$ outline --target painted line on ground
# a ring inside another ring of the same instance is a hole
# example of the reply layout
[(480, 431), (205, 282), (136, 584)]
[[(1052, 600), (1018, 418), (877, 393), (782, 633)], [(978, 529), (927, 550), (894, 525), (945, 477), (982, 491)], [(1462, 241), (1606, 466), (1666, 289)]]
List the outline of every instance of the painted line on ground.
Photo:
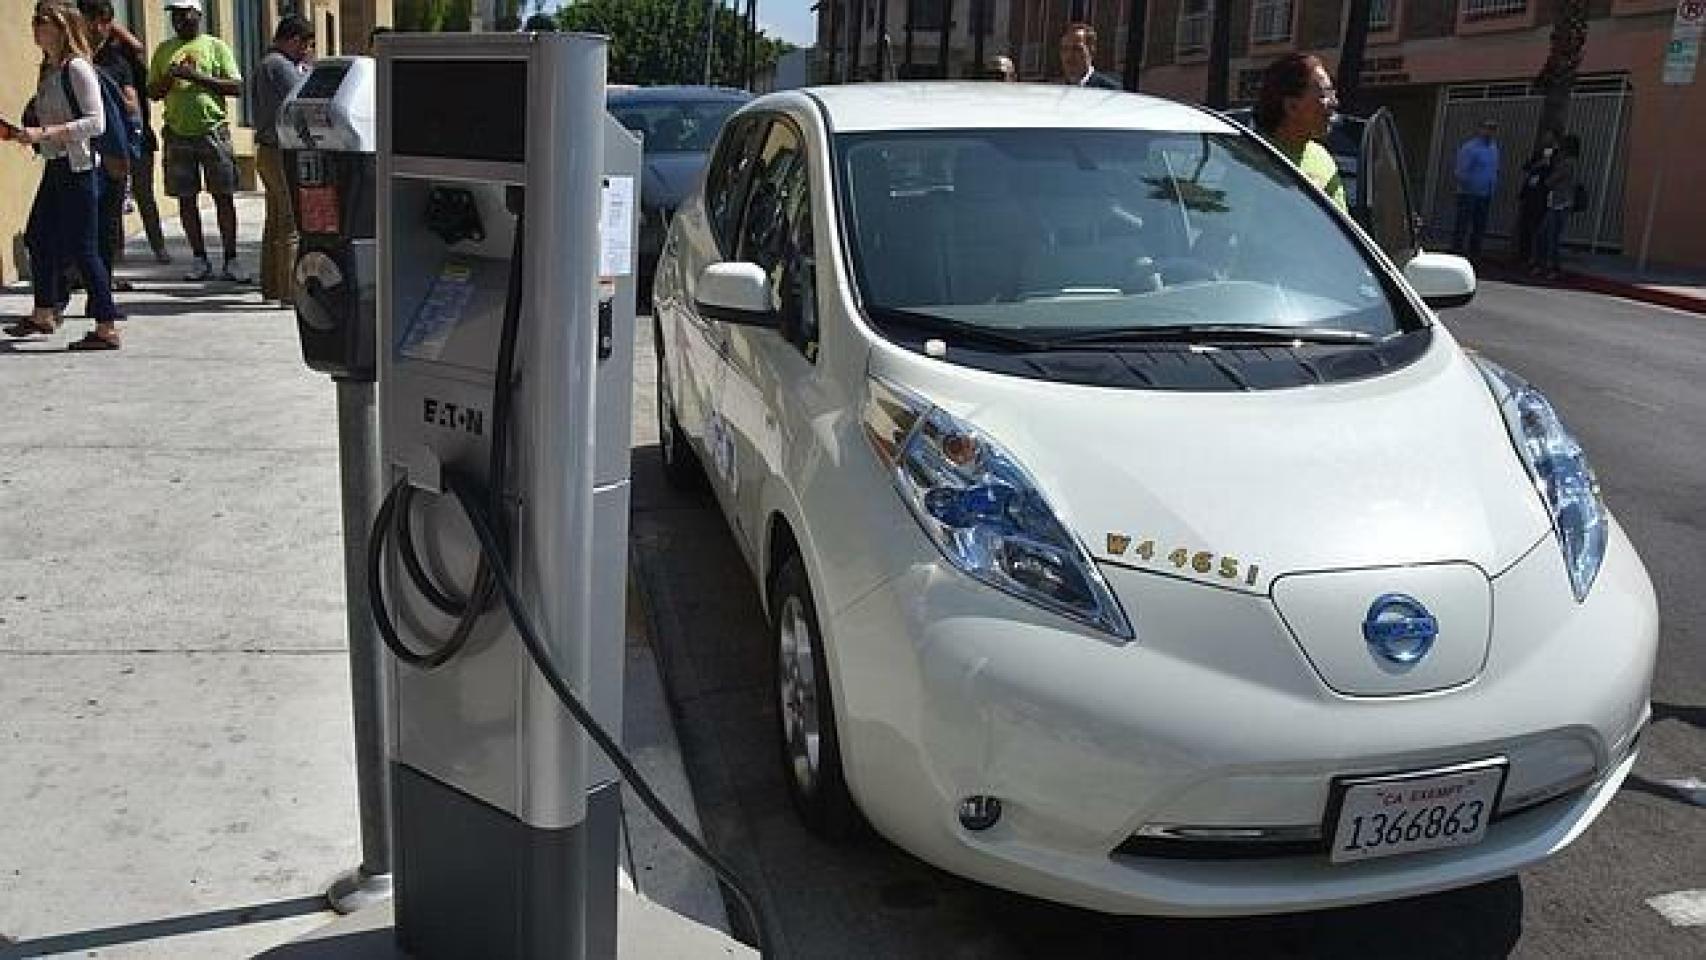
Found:
[(1706, 926), (1706, 890), (1683, 890), (1648, 898), (1645, 902), (1667, 920), (1672, 926), (1683, 927)]

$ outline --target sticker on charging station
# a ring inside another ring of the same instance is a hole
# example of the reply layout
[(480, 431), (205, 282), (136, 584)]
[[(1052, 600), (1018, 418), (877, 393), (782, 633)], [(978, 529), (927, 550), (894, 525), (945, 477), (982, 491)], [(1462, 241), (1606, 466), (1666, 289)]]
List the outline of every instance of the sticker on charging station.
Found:
[(600, 277), (629, 276), (633, 272), (634, 178), (629, 176), (607, 176), (603, 181), (599, 227), (600, 233)]
[(435, 361), (440, 357), (452, 331), (459, 324), (474, 293), (473, 270), (466, 264), (452, 262), (444, 265), (429, 291), (426, 299), (414, 316), (397, 346), (398, 354), (412, 359)]

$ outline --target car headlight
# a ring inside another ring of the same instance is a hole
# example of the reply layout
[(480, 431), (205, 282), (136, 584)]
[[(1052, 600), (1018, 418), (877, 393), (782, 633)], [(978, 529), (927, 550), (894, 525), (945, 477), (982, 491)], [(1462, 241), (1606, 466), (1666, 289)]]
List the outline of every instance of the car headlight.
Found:
[(896, 386), (871, 377), (864, 413), (864, 429), (876, 454), (890, 470), (899, 495), (946, 559), (960, 570), (1001, 591), (1123, 639), (1132, 639), (1134, 631), (1085, 548), (1062, 524), (1033, 480), (1008, 452), (982, 431)]
[(1475, 359), (1497, 401), (1511, 437), (1552, 518), (1576, 599), (1584, 599), (1595, 581), (1605, 554), (1609, 522), (1597, 479), (1578, 440), (1567, 430), (1555, 408), (1539, 390), (1508, 370), (1478, 355)]

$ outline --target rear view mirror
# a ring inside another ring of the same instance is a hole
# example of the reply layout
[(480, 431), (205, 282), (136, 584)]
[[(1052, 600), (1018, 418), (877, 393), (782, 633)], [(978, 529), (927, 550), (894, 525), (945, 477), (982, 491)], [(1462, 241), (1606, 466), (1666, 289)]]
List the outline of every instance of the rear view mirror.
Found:
[(1473, 299), (1477, 284), (1474, 268), (1467, 259), (1456, 255), (1420, 252), (1406, 264), (1403, 271), (1408, 282), (1429, 306), (1438, 309), (1464, 306)]
[(771, 307), (770, 281), (762, 266), (749, 262), (721, 262), (708, 265), (700, 275), (694, 297), (699, 313), (708, 319), (735, 324), (772, 327), (777, 325), (778, 319)]

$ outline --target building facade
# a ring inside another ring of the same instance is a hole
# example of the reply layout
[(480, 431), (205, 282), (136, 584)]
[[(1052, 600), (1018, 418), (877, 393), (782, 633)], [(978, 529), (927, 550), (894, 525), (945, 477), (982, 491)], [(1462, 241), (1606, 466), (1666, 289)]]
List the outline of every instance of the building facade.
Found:
[[(318, 54), (323, 56), (365, 52), (368, 34), (375, 24), (391, 22), (392, 0), (204, 0), (204, 29), (229, 43), (242, 73), (247, 78), (270, 46), (272, 32), (280, 16), (293, 11), (309, 17), (316, 25)], [(0, 155), (0, 282), (11, 283), (26, 275), (28, 258), (22, 237), (40, 173), (40, 162), (29, 153), (7, 145)], [(0, 95), (0, 115), (14, 118), (34, 92), (41, 52), (33, 45), (28, 25), (36, 0), (0, 0)], [(113, 0), (116, 18), (136, 34), (150, 51), (172, 33), (163, 0)], [(249, 125), (247, 96), (230, 101), (234, 140), (246, 188), (254, 189), (253, 132)], [(163, 218), (176, 219), (175, 205), (161, 194)], [(160, 123), (160, 104), (154, 104), (153, 118), (157, 129)]]
[[(1706, 154), (1706, 77), (1676, 87), (1662, 82), (1665, 54), (1679, 0), (1589, 0), (1589, 32), (1568, 126), (1583, 140), (1582, 167), (1591, 207), (1572, 218), (1566, 238), (1581, 246), (1680, 265), (1706, 268), (1706, 195), (1687, 189), (1691, 158)], [(1513, 228), (1518, 171), (1535, 139), (1541, 102), (1530, 86), (1549, 52), (1556, 0), (1373, 0), (1359, 110), (1391, 109), (1405, 139), (1408, 169), (1423, 211), (1435, 233), (1449, 230), (1454, 202), (1451, 162), (1457, 147), (1484, 118), (1499, 120), (1504, 166), (1490, 232), (1507, 236)], [(984, 56), (1011, 55), (1025, 80), (1046, 81), (1059, 76), (1057, 41), (1066, 22), (1082, 19), (1097, 28), (1096, 66), (1116, 74), (1124, 71), (1132, 0), (984, 0), (998, 24), (983, 41)], [(1265, 64), (1290, 51), (1313, 52), (1335, 69), (1349, 0), (1224, 0), (1230, 4), (1230, 88), (1235, 101), (1249, 101)], [(1144, 0), (1142, 91), (1200, 103), (1206, 95), (1214, 0)], [(880, 0), (823, 0), (818, 9), (820, 50), (840, 40), (841, 69), (820, 72), (819, 81), (845, 80), (852, 40), (844, 22), (862, 24), (858, 77), (873, 80), (877, 37), (872, 11)], [(971, 5), (978, 0), (891, 0), (889, 37), (895, 45), (910, 6), (915, 21), (950, 24), (950, 52), (947, 76), (970, 76)], [(937, 77), (936, 33), (915, 31), (915, 51)]]

